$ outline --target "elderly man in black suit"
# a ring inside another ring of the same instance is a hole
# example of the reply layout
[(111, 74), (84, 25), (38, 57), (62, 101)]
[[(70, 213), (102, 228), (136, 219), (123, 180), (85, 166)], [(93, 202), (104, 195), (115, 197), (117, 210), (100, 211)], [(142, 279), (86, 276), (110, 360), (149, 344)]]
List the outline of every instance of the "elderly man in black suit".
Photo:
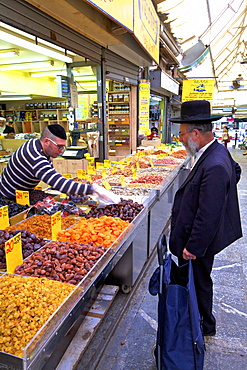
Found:
[(171, 230), (169, 246), (172, 253), (178, 257), (180, 265), (186, 260), (192, 259), (196, 291), (200, 313), (203, 319), (202, 325), (203, 335), (216, 335), (216, 321), (212, 313), (213, 289), (211, 274), (214, 259), (214, 255), (242, 236), (240, 215), (237, 192), (237, 183), (240, 178), (241, 170), (239, 166), (232, 158), (228, 150), (214, 139), (212, 131), (212, 122), (222, 117), (211, 116), (209, 101), (185, 101), (181, 107), (181, 118), (171, 118), (170, 121), (180, 123), (180, 139), (190, 156), (197, 157), (187, 178), (176, 193), (172, 210)]

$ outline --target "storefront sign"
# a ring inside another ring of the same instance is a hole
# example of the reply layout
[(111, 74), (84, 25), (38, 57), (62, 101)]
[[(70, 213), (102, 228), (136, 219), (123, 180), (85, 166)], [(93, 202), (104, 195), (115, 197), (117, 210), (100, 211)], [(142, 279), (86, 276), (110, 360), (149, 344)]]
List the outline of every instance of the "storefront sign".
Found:
[(1, 230), (5, 230), (9, 225), (8, 207), (7, 205), (5, 206), (0, 207), (0, 228)]
[(199, 80), (185, 80), (183, 81), (182, 100), (183, 102), (193, 100), (212, 100), (213, 98), (214, 86), (214, 81), (213, 79), (207, 80), (197, 79)]
[(173, 79), (167, 74), (162, 71), (161, 72), (161, 88), (162, 88), (176, 95), (180, 94), (179, 93), (179, 83)]
[(5, 250), (6, 258), (7, 272), (10, 273), (14, 273), (15, 269), (17, 266), (22, 264), (23, 262), (22, 249), (21, 234), (20, 232), (6, 242), (5, 243)]
[(99, 0), (86, 0), (96, 8), (105, 14), (105, 15), (121, 24), (125, 27), (129, 29), (131, 31), (133, 31), (133, 0), (103, 0), (105, 1)]
[(159, 63), (159, 31), (160, 27), (159, 18), (156, 12), (151, 0), (134, 0), (134, 35), (145, 49), (155, 61), (157, 63)]
[(149, 115), (150, 95), (150, 81), (146, 80), (140, 80), (139, 87), (139, 133), (145, 134), (145, 133), (149, 128)]

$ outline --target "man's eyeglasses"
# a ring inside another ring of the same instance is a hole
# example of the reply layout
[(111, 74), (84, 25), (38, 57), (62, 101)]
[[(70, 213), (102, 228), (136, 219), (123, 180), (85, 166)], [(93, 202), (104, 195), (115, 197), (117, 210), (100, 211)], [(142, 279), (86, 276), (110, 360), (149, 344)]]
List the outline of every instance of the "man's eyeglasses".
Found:
[(185, 134), (190, 132), (191, 131), (187, 131), (183, 133), (179, 132), (179, 137), (183, 137)]
[(60, 151), (64, 150), (66, 147), (65, 145), (60, 145), (53, 141), (52, 139), (48, 138), (47, 139), (53, 143), (53, 144), (57, 146)]

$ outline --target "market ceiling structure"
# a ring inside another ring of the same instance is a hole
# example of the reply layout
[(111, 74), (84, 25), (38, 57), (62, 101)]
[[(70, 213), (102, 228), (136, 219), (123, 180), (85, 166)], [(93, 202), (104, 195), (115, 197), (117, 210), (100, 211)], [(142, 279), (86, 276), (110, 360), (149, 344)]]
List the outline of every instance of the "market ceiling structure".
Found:
[(218, 1), (212, 0), (153, 0), (157, 5), (157, 10), (166, 27), (168, 27), (181, 46), (184, 56), (179, 67), (183, 68), (193, 63), (200, 55), (205, 54), (205, 58), (193, 68), (185, 73), (187, 78), (215, 78), (216, 95), (215, 96), (216, 100), (233, 100), (238, 104), (246, 104), (247, 76), (247, 0), (222, 0)]

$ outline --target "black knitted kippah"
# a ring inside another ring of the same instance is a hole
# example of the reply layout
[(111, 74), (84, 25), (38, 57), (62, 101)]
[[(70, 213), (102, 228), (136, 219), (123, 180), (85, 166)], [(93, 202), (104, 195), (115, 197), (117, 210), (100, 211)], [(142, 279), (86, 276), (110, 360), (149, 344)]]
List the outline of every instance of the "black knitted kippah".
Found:
[(57, 137), (65, 140), (67, 139), (65, 130), (64, 129), (61, 125), (57, 124), (52, 124), (47, 126), (50, 132)]

